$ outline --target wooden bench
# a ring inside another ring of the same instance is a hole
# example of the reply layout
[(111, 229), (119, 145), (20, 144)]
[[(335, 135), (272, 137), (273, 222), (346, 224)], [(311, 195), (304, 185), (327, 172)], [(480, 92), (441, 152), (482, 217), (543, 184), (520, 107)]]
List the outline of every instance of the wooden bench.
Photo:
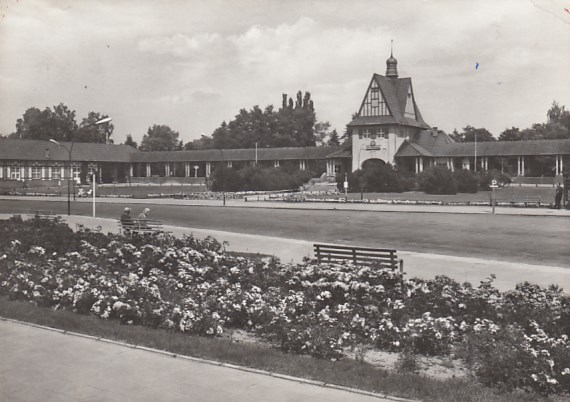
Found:
[(152, 233), (164, 233), (162, 222), (158, 220), (154, 220), (150, 219), (142, 220), (134, 219), (130, 222), (125, 222), (118, 220), (121, 232), (124, 234), (139, 233), (139, 234)]
[(348, 260), (352, 261), (355, 265), (370, 265), (378, 263), (383, 267), (391, 268), (395, 270), (398, 269), (403, 273), (403, 260), (397, 258), (397, 251), (392, 249), (384, 249), (325, 244), (313, 244), (314, 252), (318, 262), (335, 262)]
[(54, 211), (42, 210), (29, 210), (27, 215), (40, 219), (55, 220), (58, 216)]
[(523, 204), (526, 208), (529, 205), (536, 205), (540, 207), (542, 202), (540, 196), (513, 196), (510, 202), (511, 206), (515, 206)]

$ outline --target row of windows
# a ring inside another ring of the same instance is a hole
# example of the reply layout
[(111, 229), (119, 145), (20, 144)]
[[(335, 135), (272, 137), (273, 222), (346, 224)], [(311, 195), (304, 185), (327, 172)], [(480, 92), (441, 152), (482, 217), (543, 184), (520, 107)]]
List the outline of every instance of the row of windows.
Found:
[(373, 139), (378, 138), (382, 138), (386, 139), (388, 138), (388, 134), (385, 130), (379, 129), (375, 130), (366, 128), (366, 129), (359, 130), (359, 137), (360, 139), (365, 138), (371, 138)]

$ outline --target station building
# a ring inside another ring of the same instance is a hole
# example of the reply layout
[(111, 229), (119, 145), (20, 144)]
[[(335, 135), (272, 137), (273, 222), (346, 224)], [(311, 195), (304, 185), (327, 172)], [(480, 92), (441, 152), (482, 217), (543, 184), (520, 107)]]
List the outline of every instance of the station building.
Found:
[(390, 54), (385, 75), (373, 74), (365, 92), (357, 113), (347, 126), (350, 139), (341, 147), (327, 147), (192, 150), (188, 151), (143, 152), (126, 145), (54, 142), (33, 140), (0, 139), (0, 181), (23, 181), (31, 186), (52, 185), (70, 179), (79, 182), (85, 182), (95, 175), (97, 181), (104, 183), (123, 182), (137, 183), (204, 182), (219, 165), (234, 168), (257, 165), (279, 167), (289, 166), (304, 170), (323, 171), (322, 180), (334, 181), (335, 175), (357, 170), (370, 160), (387, 163), (419, 173), (430, 166), (444, 166), (451, 170), (462, 169), (483, 171), (497, 169), (518, 177), (533, 176), (539, 170), (556, 179), (561, 176), (565, 166), (570, 170), (570, 140), (457, 143), (449, 135), (424, 121), (415, 97), (411, 78), (399, 78), (397, 60)]

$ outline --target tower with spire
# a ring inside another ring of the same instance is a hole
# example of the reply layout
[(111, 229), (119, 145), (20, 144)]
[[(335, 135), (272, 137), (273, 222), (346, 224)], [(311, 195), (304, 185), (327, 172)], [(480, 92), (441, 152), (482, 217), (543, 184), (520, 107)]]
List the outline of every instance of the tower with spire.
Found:
[(352, 171), (360, 169), (366, 160), (375, 159), (385, 163), (395, 164), (395, 155), (404, 142), (408, 140), (421, 131), (429, 128), (423, 119), (415, 100), (412, 85), (411, 78), (399, 78), (397, 67), (397, 60), (393, 54), (393, 46), (392, 44), (390, 56), (386, 61), (386, 72), (385, 76), (378, 74), (373, 75), (357, 113), (354, 118), (347, 126), (352, 138)]

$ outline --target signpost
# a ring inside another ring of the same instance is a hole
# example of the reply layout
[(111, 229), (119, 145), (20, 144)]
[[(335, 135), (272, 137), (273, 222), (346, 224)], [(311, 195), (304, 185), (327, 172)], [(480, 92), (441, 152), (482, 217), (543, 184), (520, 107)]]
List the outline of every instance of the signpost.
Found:
[(492, 179), (490, 187), (491, 187), (492, 191), (491, 200), (492, 208), (492, 212), (494, 215), (495, 211), (495, 190), (498, 186), (497, 181), (496, 179)]
[(347, 192), (348, 190), (348, 180), (346, 172), (345, 174), (344, 188), (345, 192), (345, 202), (349, 201), (348, 200)]

